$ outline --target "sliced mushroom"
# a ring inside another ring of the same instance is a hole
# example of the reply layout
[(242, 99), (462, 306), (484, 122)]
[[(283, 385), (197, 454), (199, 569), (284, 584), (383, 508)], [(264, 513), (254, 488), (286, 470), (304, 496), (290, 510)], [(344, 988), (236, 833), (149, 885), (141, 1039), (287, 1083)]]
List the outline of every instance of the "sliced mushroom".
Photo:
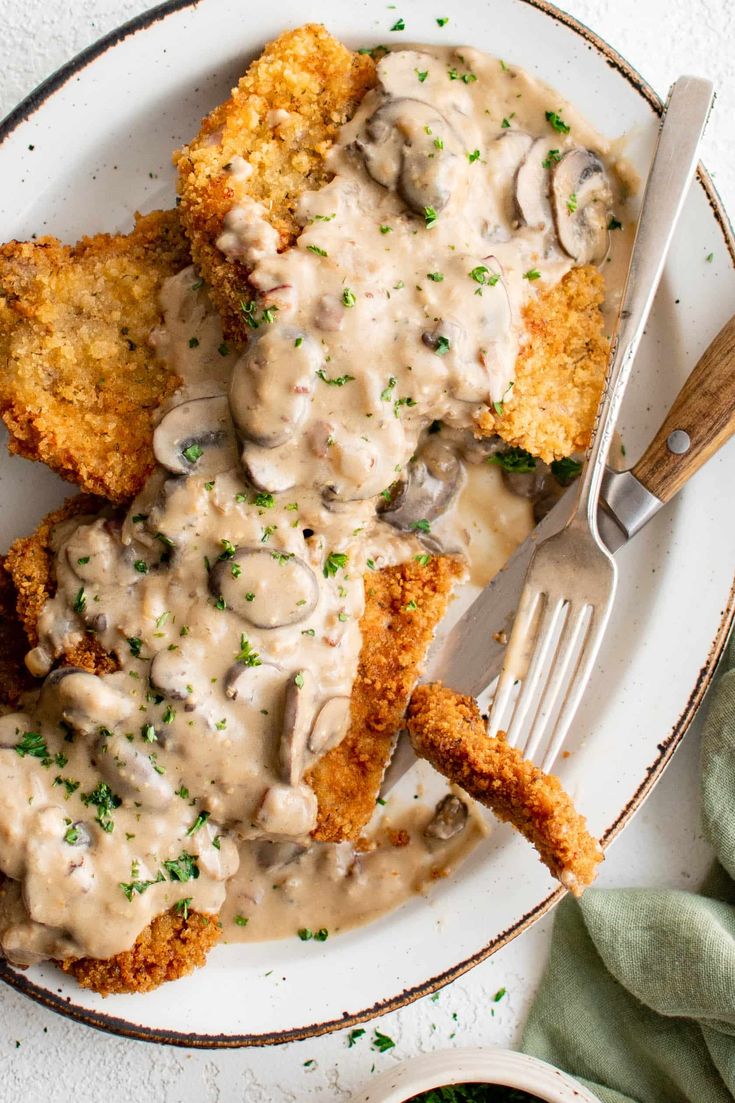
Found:
[(89, 584), (107, 582), (115, 572), (126, 551), (121, 544), (119, 534), (112, 531), (108, 520), (99, 518), (90, 524), (80, 524), (65, 544), (65, 554), (72, 571), (80, 580)]
[(326, 701), (320, 710), (314, 722), (308, 741), (308, 749), (312, 755), (317, 756), (324, 754), (339, 744), (347, 733), (350, 721), (350, 697), (333, 697)]
[(210, 590), (215, 596), (224, 598), (227, 607), (256, 628), (275, 629), (300, 622), (312, 613), (318, 603), (319, 589), (315, 574), (305, 561), (294, 554), (260, 548), (238, 548), (232, 558), (219, 560), (212, 568), (209, 577)]
[(282, 463), (281, 457), (270, 450), (249, 442), (243, 449), (241, 455), (241, 465), (247, 478), (257, 490), (273, 493), (280, 493), (290, 489), (295, 485), (295, 478), (286, 465)]
[(276, 871), (296, 862), (310, 849), (306, 844), (293, 842), (264, 840), (256, 844), (255, 856), (258, 867), (263, 870)]
[(562, 248), (579, 265), (601, 262), (609, 248), (609, 233), (608, 226), (612, 204), (612, 195), (602, 162), (596, 154), (586, 148), (575, 148), (566, 153), (553, 168), (551, 179), (552, 204), (557, 235)]
[(236, 363), (231, 381), (229, 401), (233, 420), (241, 436), (264, 448), (274, 448), (288, 441), (307, 416), (318, 369), (322, 361), (322, 354), (316, 341), (288, 327), (278, 327), (269, 330), (264, 336), (250, 345)]
[(180, 649), (170, 651), (166, 649), (156, 653), (152, 660), (149, 675), (151, 686), (169, 699), (180, 701), (190, 700), (192, 691), (191, 684), (191, 666)]
[(295, 837), (307, 835), (316, 825), (318, 807), (315, 793), (305, 784), (294, 786), (277, 784), (270, 787), (266, 792), (256, 815), (256, 824), (268, 835)]
[(296, 671), (289, 679), (286, 688), (282, 734), (279, 746), (279, 762), (283, 781), (292, 786), (297, 785), (301, 780), (304, 771), (307, 740), (314, 721), (317, 687), (313, 674), (307, 669)]
[(62, 667), (52, 673), (44, 683), (39, 700), (39, 709), (43, 715), (60, 719), (81, 734), (90, 734), (104, 727), (111, 730), (130, 716), (134, 707), (133, 701), (125, 694), (110, 684), (107, 679), (75, 668)]
[(162, 419), (153, 434), (153, 449), (156, 460), (174, 474), (183, 475), (196, 474), (210, 478), (237, 465), (236, 443), (226, 395), (215, 396), (193, 399), (172, 408)]
[(263, 662), (253, 666), (235, 661), (224, 674), (223, 684), (225, 695), (231, 700), (241, 699), (249, 701), (253, 701), (267, 682), (271, 680), (275, 674), (280, 674), (282, 669), (278, 664), (271, 662)]
[(427, 207), (439, 212), (447, 205), (462, 167), (462, 148), (451, 125), (432, 105), (410, 98), (398, 98), (388, 100), (371, 115), (354, 145), (362, 154), (368, 174), (379, 184), (398, 193), (415, 213), (423, 215)]
[(422, 531), (416, 527), (423, 521), (431, 521), (449, 508), (461, 485), (461, 465), (453, 449), (442, 442), (439, 436), (430, 436), (415, 457), (408, 466), (405, 477), (398, 485), (390, 501), (383, 506), (381, 501), (380, 511), (384, 520), (401, 531)]
[(549, 141), (545, 138), (534, 141), (517, 171), (515, 181), (515, 204), (517, 217), (521, 223), (534, 229), (547, 230), (552, 227), (552, 213), (549, 195), (550, 188), (549, 177)]
[(65, 840), (69, 846), (88, 848), (92, 845), (92, 834), (88, 825), (83, 821), (76, 821), (70, 825), (71, 830), (66, 833)]
[(102, 777), (119, 797), (129, 799), (148, 811), (164, 811), (173, 799), (173, 788), (167, 779), (157, 772), (149, 755), (141, 752), (124, 737), (103, 737), (96, 744), (94, 762)]
[(437, 804), (434, 815), (424, 830), (424, 835), (429, 838), (446, 841), (458, 834), (465, 828), (468, 816), (468, 805), (453, 794), (448, 794)]

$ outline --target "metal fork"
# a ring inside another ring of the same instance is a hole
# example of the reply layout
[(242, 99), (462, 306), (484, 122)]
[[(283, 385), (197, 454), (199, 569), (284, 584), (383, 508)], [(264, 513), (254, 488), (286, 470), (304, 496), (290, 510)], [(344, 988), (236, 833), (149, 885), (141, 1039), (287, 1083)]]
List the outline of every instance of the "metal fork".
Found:
[(696, 167), (698, 147), (712, 102), (713, 88), (709, 81), (683, 76), (671, 88), (643, 200), (603, 392), (596, 419), (591, 446), (581, 475), (576, 510), (565, 528), (539, 543), (531, 560), (487, 723), (490, 736), (505, 729), (509, 744), (520, 747), (528, 759), (541, 755), (541, 766), (546, 772), (553, 766), (589, 679), (608, 622), (616, 589), (617, 565), (597, 532), (597, 510), (602, 478), (618, 414), (675, 227)]

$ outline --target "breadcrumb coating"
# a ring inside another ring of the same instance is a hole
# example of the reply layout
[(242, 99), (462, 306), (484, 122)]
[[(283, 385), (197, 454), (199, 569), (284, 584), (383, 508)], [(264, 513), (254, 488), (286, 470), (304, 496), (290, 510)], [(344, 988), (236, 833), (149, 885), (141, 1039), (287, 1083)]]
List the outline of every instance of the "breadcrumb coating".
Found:
[(365, 575), (365, 609), (360, 623), (362, 639), (358, 670), (351, 697), (351, 727), (342, 742), (319, 760), (304, 778), (318, 797), (318, 823), (313, 835), (320, 841), (356, 840), (373, 814), (382, 779), (432, 635), (445, 610), (454, 585), (465, 572), (460, 560), (445, 556), (431, 558), (425, 566), (413, 560)]
[[(293, 243), (301, 228), (294, 215), (302, 192), (319, 187), (333, 178), (324, 161), (341, 125), (351, 117), (365, 92), (376, 83), (375, 65), (370, 56), (351, 52), (318, 24), (309, 24), (282, 34), (254, 61), (228, 100), (206, 117), (196, 139), (173, 156), (179, 172), (180, 215), (191, 244), (193, 258), (222, 317), (226, 334), (234, 340), (246, 341), (249, 331), (241, 312), (241, 302), (253, 296), (248, 284), (248, 267), (242, 261), (225, 255), (217, 246), (227, 212), (245, 197), (262, 204), (283, 248)], [(253, 171), (247, 179), (237, 178), (226, 169), (235, 156), (244, 158)]]
[(516, 361), (516, 380), (511, 393), (503, 403), (500, 412), (495, 409), (486, 410), (477, 421), (482, 436), (497, 434), (510, 445), (521, 447), (548, 463), (587, 449), (589, 444), (606, 371), (610, 343), (604, 334), (604, 320), (600, 309), (604, 296), (604, 279), (595, 267), (574, 268), (556, 285), (541, 292), (525, 306), (523, 313), (525, 338)]
[(154, 413), (179, 383), (150, 344), (150, 332), (162, 321), (158, 295), (163, 280), (191, 262), (175, 210), (139, 216), (130, 235), (95, 235), (70, 247), (49, 236), (33, 242), (12, 242), (0, 248), (0, 414), (10, 433), (10, 451), (41, 462), (86, 490), (117, 502), (132, 498), (154, 466), (151, 439)]
[(476, 800), (490, 808), (499, 819), (509, 822), (532, 843), (550, 872), (575, 895), (579, 895), (594, 879), (603, 856), (600, 846), (587, 830), (585, 818), (578, 813), (556, 777), (543, 772), (506, 743), (504, 737), (490, 738), (475, 699), (460, 695), (438, 683), (419, 686), (414, 692), (408, 710), (408, 730), (416, 753), (427, 760), (442, 774), (461, 787)]
[[(17, 539), (10, 548), (4, 562), (5, 571), (9, 574), (15, 587), (17, 614), (31, 648), (38, 643), (38, 621), (46, 601), (55, 593), (56, 585), (53, 570), (53, 545), (55, 530), (65, 522), (87, 515), (97, 515), (105, 503), (92, 495), (83, 494), (66, 500), (62, 506), (45, 517), (31, 535)], [(109, 673), (117, 669), (117, 663), (102, 647), (92, 634), (87, 634), (80, 642), (68, 648), (62, 662), (99, 674)]]
[(219, 939), (220, 929), (216, 916), (193, 911), (185, 917), (172, 910), (158, 916), (141, 932), (131, 949), (107, 959), (82, 958), (56, 962), (63, 971), (72, 975), (82, 987), (91, 989), (103, 996), (114, 994), (148, 992), (168, 981), (179, 979), (205, 964), (207, 953)]

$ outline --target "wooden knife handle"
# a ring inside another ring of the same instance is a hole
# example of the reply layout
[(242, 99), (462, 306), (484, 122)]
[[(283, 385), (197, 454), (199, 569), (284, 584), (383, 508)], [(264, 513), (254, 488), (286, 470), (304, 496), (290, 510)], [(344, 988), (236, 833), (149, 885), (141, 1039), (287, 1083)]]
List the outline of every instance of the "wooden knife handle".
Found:
[(633, 468), (632, 473), (648, 490), (664, 502), (669, 501), (685, 483), (735, 432), (735, 316), (726, 323), (699, 359), (676, 399), (661, 427), (643, 456)]

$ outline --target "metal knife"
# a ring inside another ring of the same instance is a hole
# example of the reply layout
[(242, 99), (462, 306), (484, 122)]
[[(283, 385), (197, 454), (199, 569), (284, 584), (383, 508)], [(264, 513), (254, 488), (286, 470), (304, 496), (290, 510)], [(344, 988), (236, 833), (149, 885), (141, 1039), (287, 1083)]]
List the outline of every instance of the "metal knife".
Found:
[[(731, 318), (713, 340), (698, 361), (648, 448), (632, 469), (618, 473), (608, 467), (603, 482), (598, 521), (600, 534), (613, 553), (630, 540), (735, 433), (735, 317)], [(477, 696), (489, 686), (500, 671), (504, 653), (504, 632), (512, 623), (535, 543), (563, 527), (575, 507), (575, 490), (571, 487), (445, 635), (439, 632), (430, 651), (422, 681), (439, 681), (464, 694)], [(416, 759), (407, 738), (402, 738), (387, 772), (381, 792), (388, 792)]]

